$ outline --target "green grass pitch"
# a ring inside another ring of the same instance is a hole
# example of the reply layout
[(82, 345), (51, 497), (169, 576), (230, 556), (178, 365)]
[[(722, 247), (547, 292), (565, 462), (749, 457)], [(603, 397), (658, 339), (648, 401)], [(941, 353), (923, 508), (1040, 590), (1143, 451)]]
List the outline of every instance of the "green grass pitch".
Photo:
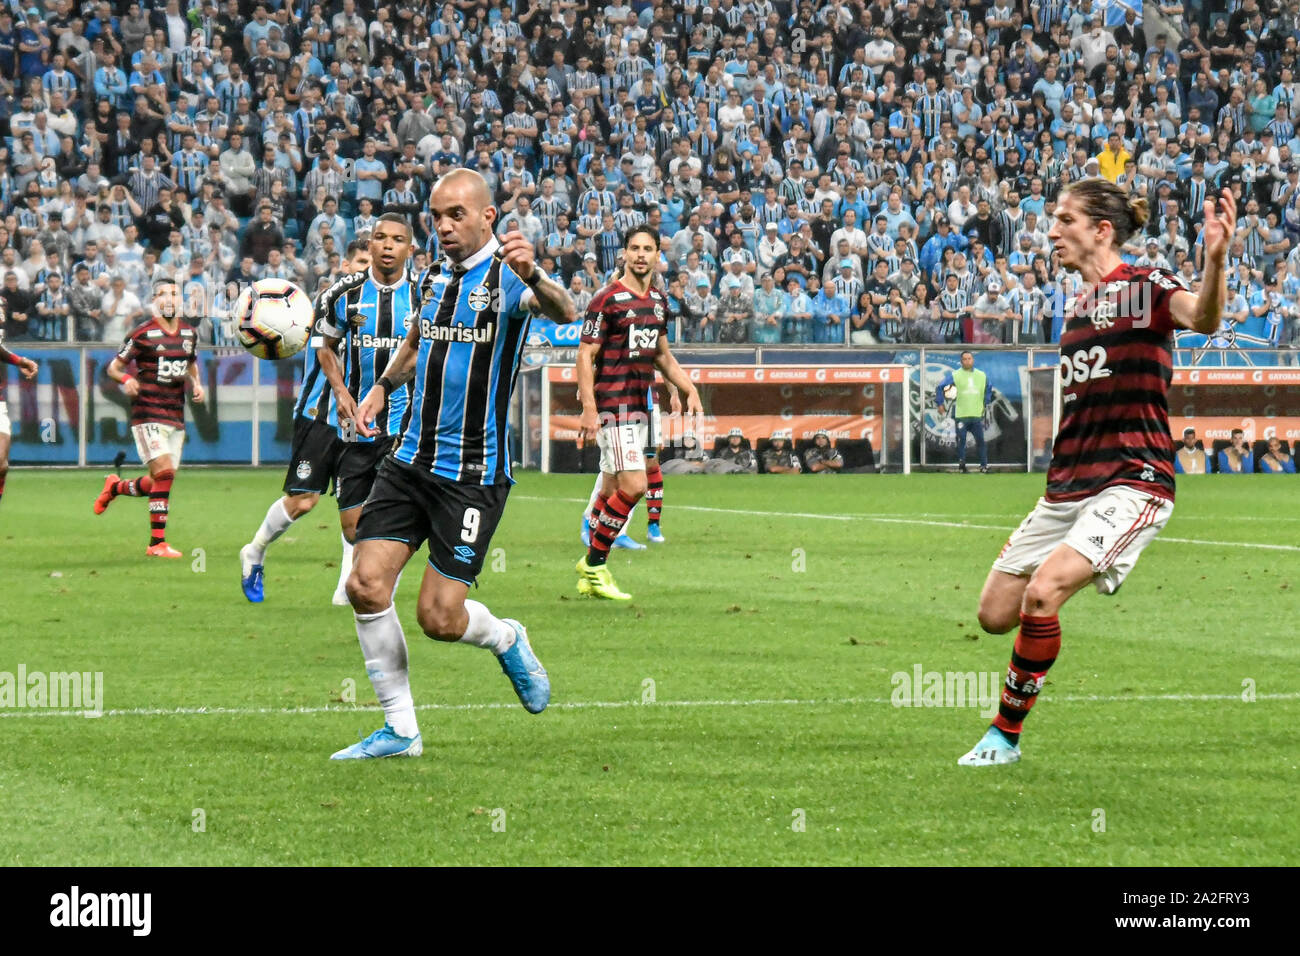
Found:
[(415, 596), (423, 560), (413, 563), (399, 593), (426, 753), (418, 760), (330, 763), (328, 754), (380, 726), (348, 609), (330, 606), (340, 540), (332, 501), (299, 522), (268, 552), (266, 603), (250, 606), (239, 591), (237, 553), (278, 494), (281, 471), (184, 470), (177, 476), (169, 538), (185, 561), (146, 560), (146, 502), (121, 498), (100, 518), (90, 512), (102, 473), (14, 471), (0, 510), (0, 671), (102, 671), (105, 715), (97, 718), (13, 708), (0, 710), (6, 752), (0, 763), (0, 863), (33, 865), (522, 864), (954, 864), (1229, 865), (1296, 864), (1300, 822), (1289, 812), (1300, 777), (1294, 734), (1300, 715), (1298, 492), (1295, 478), (1185, 479), (1173, 519), (1116, 598), (1080, 593), (1063, 612), (1064, 649), (1028, 725), (1019, 766), (967, 770), (955, 764), (987, 724), (975, 707), (892, 707), (893, 673), (1004, 670), (1012, 639), (980, 633), (974, 607), (990, 560), (1044, 487), (1042, 475), (667, 478), (664, 547), (611, 559), (618, 582), (636, 598), (624, 607), (577, 597), (578, 517), (591, 476), (520, 476), (475, 595), (499, 615), (521, 618), (554, 682), (552, 708), (536, 718), (520, 709), (496, 662), (480, 649), (431, 643), (415, 627)]

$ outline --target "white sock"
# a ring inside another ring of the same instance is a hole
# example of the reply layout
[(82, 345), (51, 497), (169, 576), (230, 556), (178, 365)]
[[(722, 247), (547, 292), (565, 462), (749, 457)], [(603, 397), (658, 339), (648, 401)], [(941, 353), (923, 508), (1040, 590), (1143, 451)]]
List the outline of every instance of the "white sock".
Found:
[(399, 736), (412, 737), (419, 733), (409, 682), (407, 646), (395, 607), (390, 605), (385, 611), (372, 614), (354, 614), (359, 642), (363, 652), (367, 674), (385, 714), (386, 721)]
[(342, 552), (340, 562), (340, 574), (336, 592), (343, 592), (352, 567), (352, 558), (354, 545), (341, 535), (342, 543)]
[(506, 652), (514, 643), (516, 636), (513, 628), (494, 616), (482, 603), (472, 600), (466, 600), (465, 605), (469, 615), (468, 626), (459, 641), (488, 649), (498, 656)]
[(269, 544), (277, 539), (290, 527), (294, 520), (289, 515), (284, 506), (283, 499), (278, 499), (270, 507), (261, 525), (257, 531), (251, 543), (256, 552), (256, 559), (254, 563), (263, 563), (265, 551)]
[(603, 482), (603, 472), (598, 471), (596, 475), (595, 482), (588, 503), (584, 512), (584, 517), (589, 519), (592, 511), (599, 497)]

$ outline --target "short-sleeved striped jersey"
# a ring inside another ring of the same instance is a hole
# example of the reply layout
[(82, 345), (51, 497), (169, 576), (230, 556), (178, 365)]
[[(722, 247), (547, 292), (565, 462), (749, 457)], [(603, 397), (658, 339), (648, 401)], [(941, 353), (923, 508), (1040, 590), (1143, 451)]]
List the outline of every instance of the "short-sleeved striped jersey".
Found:
[(582, 343), (600, 345), (595, 357), (595, 396), (599, 414), (615, 415), (620, 423), (632, 414), (644, 415), (648, 412), (646, 394), (654, 379), (654, 364), (660, 336), (666, 334), (667, 300), (657, 288), (651, 287), (643, 297), (616, 280), (598, 291), (589, 304), (581, 333)]
[(303, 378), (295, 411), (295, 418), (306, 418), (337, 427), (337, 407), (330, 387), (317, 357), (317, 350), (324, 342), (324, 337), (317, 327), (330, 292), (328, 287), (317, 294), (314, 306), (315, 323), (305, 353)]
[(1123, 263), (1067, 306), (1060, 346), (1060, 369), (1063, 409), (1048, 476), (1046, 497), (1050, 502), (1087, 498), (1112, 485), (1130, 485), (1162, 498), (1174, 499), (1174, 448), (1169, 429), (1167, 395), (1172, 376), (1172, 337), (1171, 296), (1186, 288), (1178, 277), (1160, 269), (1136, 268)]
[[(391, 357), (403, 343), (416, 309), (415, 285), (404, 277), (392, 285), (383, 285), (367, 270), (344, 276), (331, 285), (318, 304), (317, 331), (325, 336), (341, 340), (340, 351), (343, 379), (349, 393), (360, 403), (383, 374)], [(398, 435), (407, 408), (410, 388), (401, 388), (392, 392), (375, 420), (376, 436), (365, 437), (348, 430), (346, 438), (359, 442), (368, 443)], [(339, 423), (340, 435), (345, 427)]]
[(131, 406), (130, 424), (159, 423), (183, 428), (184, 389), (185, 377), (189, 367), (196, 359), (197, 331), (183, 319), (177, 318), (175, 332), (169, 332), (156, 319), (152, 318), (139, 325), (128, 334), (117, 355), (125, 364), (135, 363), (139, 391)]
[(446, 261), (425, 270), (417, 284), (419, 311), (419, 341), (412, 398), (401, 427), (401, 440), (394, 452), (395, 459), (454, 481), (487, 485), (513, 481), (508, 454), (508, 417), (510, 401), (526, 337), (532, 293), (523, 281), (494, 254), (500, 245), (493, 237), (482, 249), (459, 264)]

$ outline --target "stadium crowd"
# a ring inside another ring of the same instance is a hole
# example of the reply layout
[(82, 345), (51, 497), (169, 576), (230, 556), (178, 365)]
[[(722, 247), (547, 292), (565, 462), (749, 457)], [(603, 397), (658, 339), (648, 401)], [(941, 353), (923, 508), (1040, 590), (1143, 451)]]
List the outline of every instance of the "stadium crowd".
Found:
[(468, 165), (489, 179), (504, 229), (520, 228), (583, 305), (616, 267), (624, 229), (648, 220), (663, 236), (663, 278), (676, 314), (675, 340), (693, 343), (1053, 342), (1077, 278), (1057, 267), (1047, 238), (1059, 189), (1084, 176), (1104, 176), (1150, 202), (1149, 226), (1124, 249), (1130, 263), (1163, 266), (1198, 287), (1202, 201), (1226, 186), (1242, 208), (1222, 340), (1281, 347), (1300, 341), (1300, 2), (1177, 0), (827, 0), (693, 0), (598, 4), (561, 0), (372, 4), (370, 0), (177, 0), (11, 3), (0, 9), (0, 295), (8, 340), (119, 342), (144, 309), (155, 277), (178, 276), (205, 342), (231, 343), (230, 309), (242, 285), (265, 276), (289, 278), (313, 292), (337, 274), (345, 248), (387, 210), (410, 215), (423, 250), (410, 264), (417, 271), (438, 255), (426, 205), (431, 184), (448, 169)]

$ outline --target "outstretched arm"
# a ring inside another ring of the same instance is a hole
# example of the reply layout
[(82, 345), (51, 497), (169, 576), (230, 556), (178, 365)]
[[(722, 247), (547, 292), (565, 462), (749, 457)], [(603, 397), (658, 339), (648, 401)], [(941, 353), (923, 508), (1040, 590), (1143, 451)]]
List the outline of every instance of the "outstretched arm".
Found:
[(0, 361), (19, 367), (24, 378), (30, 380), (37, 374), (38, 366), (36, 361), (17, 355), (0, 344)]
[(1230, 190), (1223, 189), (1217, 207), (1213, 200), (1207, 199), (1204, 205), (1204, 222), (1202, 234), (1204, 250), (1204, 272), (1201, 292), (1197, 294), (1181, 291), (1174, 294), (1170, 301), (1170, 315), (1177, 326), (1208, 335), (1214, 333), (1218, 328), (1226, 297), (1226, 255), (1236, 227), (1236, 202)]

